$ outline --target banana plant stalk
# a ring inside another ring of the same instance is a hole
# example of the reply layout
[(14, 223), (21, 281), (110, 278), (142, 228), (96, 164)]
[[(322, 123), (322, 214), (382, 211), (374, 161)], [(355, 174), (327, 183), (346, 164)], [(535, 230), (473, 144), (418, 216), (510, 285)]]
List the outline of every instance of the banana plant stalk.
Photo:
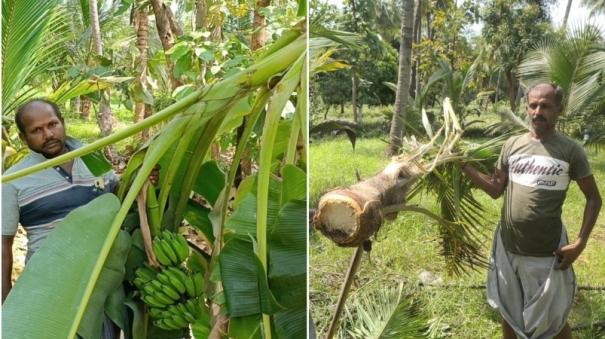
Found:
[(224, 190), (222, 207), (219, 228), (217, 233), (213, 250), (213, 260), (217, 259), (222, 247), (222, 236), (226, 219), (228, 204), (231, 190), (234, 184), (236, 173), (243, 153), (246, 148), (246, 145), (254, 127), (264, 108), (269, 97), (269, 91), (266, 87), (262, 87), (256, 97), (255, 103), (251, 111), (247, 124), (244, 129), (235, 153), (233, 157), (225, 188)]
[[(269, 183), (270, 179), (272, 155), (280, 117), (284, 107), (294, 89), (298, 86), (303, 66), (306, 60), (305, 54), (302, 54), (291, 68), (275, 87), (269, 104), (269, 108), (266, 115), (261, 140), (261, 150), (260, 154), (257, 187), (257, 192), (258, 196), (257, 201), (257, 255), (265, 271), (268, 272), (267, 261), (267, 219), (268, 197)], [(264, 338), (271, 339), (271, 328), (269, 315), (263, 314), (263, 322)], [(266, 275), (258, 279), (267, 279)]]

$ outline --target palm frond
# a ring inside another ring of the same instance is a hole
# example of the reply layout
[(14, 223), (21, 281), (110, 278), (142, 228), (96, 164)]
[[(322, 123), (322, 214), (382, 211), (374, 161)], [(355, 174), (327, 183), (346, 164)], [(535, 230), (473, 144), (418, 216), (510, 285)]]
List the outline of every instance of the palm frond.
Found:
[(63, 25), (53, 12), (59, 1), (55, 0), (44, 1), (26, 0), (3, 0), (2, 5), (2, 95), (4, 103), (3, 111), (6, 112), (8, 108), (14, 107), (13, 102), (17, 96), (20, 89), (34, 77), (44, 71), (44, 68), (36, 66), (54, 59), (57, 47), (62, 43), (61, 39), (43, 40), (47, 31), (61, 30)]
[(402, 282), (397, 286), (384, 286), (382, 282), (380, 287), (369, 291), (364, 291), (352, 297), (345, 310), (345, 316), (341, 324), (340, 338), (361, 338), (365, 339), (382, 338), (422, 338), (427, 326), (427, 317), (420, 311), (421, 307), (413, 295), (405, 295)]
[(599, 83), (600, 75), (605, 66), (605, 54), (602, 49), (603, 45), (603, 31), (597, 26), (590, 24), (582, 24), (572, 28), (566, 39), (545, 41), (538, 44), (535, 49), (528, 54), (519, 67), (518, 73), (525, 85), (530, 86), (538, 82), (554, 82), (561, 86), (567, 95), (564, 100), (567, 114), (573, 116), (581, 113), (594, 102), (600, 100), (604, 94), (602, 89), (603, 84)]

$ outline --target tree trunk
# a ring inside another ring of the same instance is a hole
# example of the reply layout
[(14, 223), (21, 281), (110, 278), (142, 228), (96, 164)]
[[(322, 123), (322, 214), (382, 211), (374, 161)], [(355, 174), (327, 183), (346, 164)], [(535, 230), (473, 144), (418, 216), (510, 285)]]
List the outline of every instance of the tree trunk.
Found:
[(314, 226), (339, 246), (354, 247), (359, 246), (379, 229), (385, 218), (394, 219), (398, 213), (385, 213), (384, 208), (388, 206), (404, 205), (407, 192), (412, 185), (424, 174), (424, 170), (414, 161), (392, 161), (385, 169), (375, 176), (346, 188), (341, 188), (328, 192), (321, 197), (314, 217)]
[(90, 120), (90, 116), (91, 106), (92, 105), (91, 100), (87, 97), (83, 96), (81, 97), (80, 106), (80, 116), (82, 120), (88, 121)]
[(103, 137), (107, 136), (111, 134), (115, 123), (115, 119), (111, 110), (110, 103), (110, 94), (109, 90), (105, 90), (101, 92), (100, 108), (97, 116), (97, 120), (101, 133)]
[[(207, 18), (208, 16), (208, 0), (196, 0), (195, 30), (198, 31), (206, 31), (208, 28)], [(208, 64), (207, 66), (207, 62), (201, 61), (200, 64), (200, 69), (199, 80), (202, 85), (206, 85), (206, 78), (205, 80)]]
[(433, 40), (432, 26), (431, 19), (431, 14), (429, 10), (427, 10), (426, 13), (426, 23), (427, 33), (427, 37), (429, 40)]
[[(415, 4), (414, 25), (413, 35), (414, 37), (414, 43), (417, 44), (420, 42), (421, 12), (421, 8), (422, 4), (421, 0), (416, 0)], [(419, 81), (419, 77), (418, 73), (419, 69), (419, 60), (416, 60), (412, 68), (412, 71), (410, 87), (410, 94), (417, 102), (418, 85)]]
[(562, 31), (566, 31), (567, 27), (567, 23), (569, 16), (572, 3), (573, 0), (567, 0), (567, 4), (566, 9), (563, 20), (561, 28)]
[(103, 55), (103, 47), (100, 28), (100, 24), (98, 14), (98, 7), (97, 0), (88, 0), (89, 12), (90, 19), (91, 25), (91, 32), (94, 52), (98, 55)]
[(501, 80), (501, 70), (498, 70), (498, 74), (496, 84), (495, 90), (495, 94), (494, 103), (497, 103), (499, 99), (499, 91)]
[(361, 123), (358, 115), (357, 100), (357, 78), (356, 69), (355, 65), (352, 65), (351, 68), (352, 91), (351, 96), (352, 104), (353, 116), (353, 120), (356, 124), (360, 124)]
[(208, 11), (207, 0), (196, 0), (196, 8), (195, 27), (196, 31), (205, 30), (207, 27), (206, 19), (208, 14)]
[(402, 7), (402, 17), (399, 58), (399, 63), (397, 89), (394, 111), (389, 136), (389, 145), (386, 151), (387, 155), (394, 155), (398, 153), (401, 146), (402, 137), (405, 133), (406, 110), (408, 103), (411, 72), (411, 54), (413, 26), (413, 0), (403, 0)]
[(256, 0), (254, 14), (253, 28), (253, 32), (251, 40), (251, 47), (253, 51), (257, 50), (265, 45), (265, 36), (266, 32), (265, 27), (265, 17), (260, 14), (260, 10), (269, 6), (271, 2), (270, 0)]
[[(253, 26), (253, 33), (251, 37), (251, 47), (253, 51), (257, 50), (265, 45), (265, 17), (260, 14), (260, 10), (270, 5), (270, 0), (257, 0), (255, 4)], [(252, 162), (251, 155), (247, 147), (242, 154), (239, 166), (236, 175), (236, 183), (238, 186), (243, 178), (251, 174), (252, 170)], [(244, 117), (243, 124), (237, 128), (237, 143), (239, 143), (248, 120)]]
[(176, 37), (179, 37), (183, 35), (183, 31), (174, 15), (169, 7), (166, 7), (166, 14), (169, 22), (170, 28), (173, 33)]
[[(157, 31), (163, 48), (166, 53), (174, 44), (174, 33), (171, 27), (171, 13), (169, 14), (170, 9), (164, 4), (162, 0), (151, 0), (151, 2), (154, 13)], [(175, 89), (183, 84), (174, 76), (174, 67), (170, 58), (166, 55), (166, 62), (172, 85), (172, 89)]]
[(517, 106), (516, 104), (516, 100), (518, 88), (518, 82), (515, 75), (514, 71), (510, 71), (506, 74), (508, 85), (508, 90), (509, 102), (511, 110), (514, 114), (516, 111)]
[(70, 109), (75, 116), (76, 112), (80, 112), (81, 102), (81, 100), (79, 96), (75, 97), (70, 100)]
[[(103, 137), (110, 135), (113, 129), (113, 125), (115, 124), (115, 119), (111, 110), (109, 93), (106, 89), (105, 91), (100, 91), (101, 97), (99, 111), (97, 115), (97, 120), (101, 133)], [(91, 32), (93, 43), (94, 52), (99, 56), (103, 56), (103, 47), (98, 14), (98, 7), (97, 0), (88, 0), (91, 25)]]
[[(144, 89), (147, 87), (147, 82), (146, 78), (147, 76), (148, 46), (148, 13), (147, 6), (140, 7), (136, 10), (135, 15), (134, 23), (136, 34), (136, 45), (139, 52), (139, 56), (137, 62), (140, 68), (137, 80), (141, 88)], [(134, 122), (136, 123), (142, 121), (145, 117), (145, 104), (142, 100), (135, 101), (135, 111)]]

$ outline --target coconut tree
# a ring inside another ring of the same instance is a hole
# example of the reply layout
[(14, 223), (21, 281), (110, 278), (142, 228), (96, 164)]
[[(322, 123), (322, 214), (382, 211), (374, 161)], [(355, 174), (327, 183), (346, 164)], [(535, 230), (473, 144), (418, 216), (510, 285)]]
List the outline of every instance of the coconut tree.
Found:
[[(176, 31), (180, 31), (182, 36), (180, 28), (177, 29), (178, 25), (176, 22), (171, 10), (162, 0), (151, 0), (152, 9), (154, 13), (157, 31), (165, 53), (171, 49), (175, 42), (175, 38), (178, 36)], [(170, 58), (165, 58), (173, 90), (182, 84), (174, 75), (173, 69), (174, 67)]]
[(148, 59), (149, 42), (148, 25), (148, 5), (136, 1), (133, 6), (134, 14), (134, 27), (136, 34), (136, 45), (139, 52), (137, 63), (139, 66), (137, 81), (135, 85), (135, 90), (139, 95), (135, 96), (134, 121), (135, 123), (139, 122), (145, 118), (145, 104), (151, 104), (147, 79), (148, 67), (147, 63)]
[(533, 50), (529, 52), (519, 67), (519, 75), (525, 85), (529, 86), (537, 82), (554, 82), (563, 88), (566, 94), (563, 102), (566, 111), (569, 116), (581, 115), (592, 111), (596, 105), (602, 102), (605, 95), (605, 87), (602, 80), (605, 67), (605, 48), (603, 31), (595, 25), (585, 24), (573, 28), (568, 32), (565, 39), (555, 39), (543, 41)]
[(410, 0), (402, 0), (401, 16), (402, 15), (399, 58), (399, 65), (396, 97), (394, 111), (389, 134), (389, 145), (386, 151), (388, 155), (396, 155), (401, 146), (402, 138), (405, 132), (406, 111), (409, 99), (409, 92), (411, 77), (411, 58), (413, 34), (414, 2)]
[(42, 74), (61, 57), (62, 53), (57, 53), (61, 48), (66, 38), (60, 34), (55, 34), (55, 39), (47, 39), (51, 33), (60, 30), (66, 31), (62, 21), (63, 17), (53, 12), (60, 1), (46, 1), (42, 3), (35, 1), (2, 0), (2, 80), (3, 116), (7, 115), (21, 102), (35, 94), (32, 89), (26, 86), (36, 77)]
[(588, 7), (590, 10), (590, 15), (605, 14), (605, 1), (601, 0), (583, 0), (582, 2), (584, 6)]
[[(101, 98), (99, 106), (99, 111), (97, 115), (97, 119), (102, 135), (105, 136), (111, 134), (115, 121), (110, 105), (109, 98), (109, 93), (106, 91), (100, 91), (100, 96)], [(93, 48), (94, 53), (99, 57), (103, 57), (103, 44), (100, 26), (98, 5), (97, 0), (88, 0), (88, 6), (90, 18), (92, 36)]]

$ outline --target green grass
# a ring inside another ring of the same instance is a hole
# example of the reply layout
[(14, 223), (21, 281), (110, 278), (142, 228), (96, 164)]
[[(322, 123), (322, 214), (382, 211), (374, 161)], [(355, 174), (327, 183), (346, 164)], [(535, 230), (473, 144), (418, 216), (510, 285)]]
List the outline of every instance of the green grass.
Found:
[[(100, 130), (94, 116), (90, 120), (86, 121), (79, 118), (65, 118), (66, 132), (68, 136), (75, 138), (87, 144), (101, 138)], [(123, 129), (132, 125), (133, 118), (122, 114), (116, 116), (116, 124), (114, 128), (114, 132)], [(133, 136), (117, 143), (117, 148), (119, 154), (135, 142), (134, 141)]]
[[(421, 271), (428, 271), (441, 278), (444, 284), (453, 284), (458, 286), (485, 285), (486, 269), (479, 269), (461, 277), (448, 276), (439, 249), (437, 228), (431, 220), (421, 215), (407, 212), (400, 214), (396, 220), (385, 224), (378, 233), (370, 254), (365, 254), (351, 291), (353, 297), (361, 288), (371, 286), (376, 287), (394, 281), (403, 281), (409, 288), (418, 291), (415, 295), (423, 304), (435, 337), (472, 338), (501, 338), (499, 314), (486, 305), (484, 288), (438, 287), (417, 287)], [(311, 208), (315, 207), (321, 194), (332, 188), (356, 182), (355, 169), (365, 178), (375, 174), (389, 161), (383, 154), (386, 144), (379, 138), (359, 139), (357, 148), (354, 152), (345, 136), (332, 139), (313, 140), (310, 148), (309, 171)], [(326, 333), (353, 250), (336, 246), (318, 232), (312, 231), (310, 238), (310, 285), (309, 290), (312, 315), (320, 338)], [(605, 286), (605, 212), (601, 212), (587, 247), (574, 266), (578, 285)], [(579, 290), (569, 320), (571, 327), (605, 320), (605, 290), (593, 291)], [(563, 219), (571, 239), (575, 239), (580, 229), (585, 199), (576, 184), (571, 183), (563, 210)], [(494, 200), (477, 190), (477, 197), (486, 206), (489, 224), (484, 226), (487, 237), (484, 245), (484, 253), (487, 258), (494, 229), (499, 216), (502, 200)], [(598, 183), (605, 179), (605, 156), (590, 149), (589, 158)], [(411, 203), (418, 204), (437, 212), (433, 197), (426, 195), (414, 199)], [(574, 332), (574, 338), (594, 338), (602, 335), (589, 329)]]

